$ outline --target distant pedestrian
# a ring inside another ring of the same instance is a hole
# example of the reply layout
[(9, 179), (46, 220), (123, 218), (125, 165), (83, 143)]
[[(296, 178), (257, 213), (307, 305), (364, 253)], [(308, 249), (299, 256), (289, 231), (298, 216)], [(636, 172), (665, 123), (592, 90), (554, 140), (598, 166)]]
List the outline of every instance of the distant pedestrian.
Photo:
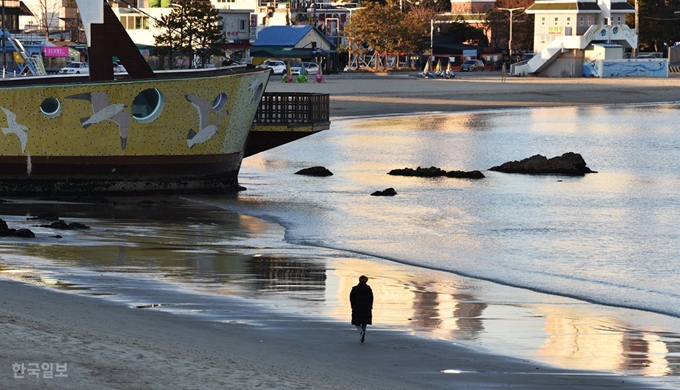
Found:
[(351, 324), (356, 326), (360, 333), (360, 342), (363, 343), (365, 339), (366, 329), (367, 325), (372, 324), (372, 317), (373, 295), (371, 287), (367, 284), (368, 278), (362, 275), (359, 279), (359, 284), (353, 287), (350, 294), (350, 300), (352, 311), (352, 317)]

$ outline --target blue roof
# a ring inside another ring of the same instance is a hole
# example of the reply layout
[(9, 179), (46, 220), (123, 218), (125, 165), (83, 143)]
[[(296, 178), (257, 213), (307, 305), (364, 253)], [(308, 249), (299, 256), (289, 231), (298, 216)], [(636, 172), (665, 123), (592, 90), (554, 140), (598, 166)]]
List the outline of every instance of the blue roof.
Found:
[[(258, 36), (253, 46), (286, 47), (294, 47), (308, 34), (314, 30), (317, 32), (321, 39), (327, 40), (324, 35), (313, 26), (305, 25), (298, 26), (270, 26), (262, 29), (258, 32)], [(329, 42), (332, 47), (333, 45)]]

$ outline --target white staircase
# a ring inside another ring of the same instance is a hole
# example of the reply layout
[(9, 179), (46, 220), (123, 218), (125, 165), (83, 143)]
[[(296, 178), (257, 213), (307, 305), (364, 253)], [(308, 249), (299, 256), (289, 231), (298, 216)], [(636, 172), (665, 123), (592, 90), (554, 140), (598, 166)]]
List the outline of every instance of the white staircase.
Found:
[(37, 76), (42, 76), (47, 74), (41, 57), (39, 54), (37, 57), (29, 56), (21, 42), (13, 37), (9, 37), (8, 40), (14, 48), (15, 52), (19, 54), (24, 62), (24, 67), (20, 73), (21, 74), (27, 73), (29, 72)]
[(628, 44), (629, 47), (637, 47), (637, 36), (634, 31), (625, 25), (592, 25), (583, 36), (559, 36), (528, 61), (512, 64), (510, 70), (510, 74), (516, 76), (524, 76), (540, 72), (544, 69), (560, 56), (563, 51), (573, 49), (584, 50), (592, 41), (604, 41), (618, 43), (622, 41)]

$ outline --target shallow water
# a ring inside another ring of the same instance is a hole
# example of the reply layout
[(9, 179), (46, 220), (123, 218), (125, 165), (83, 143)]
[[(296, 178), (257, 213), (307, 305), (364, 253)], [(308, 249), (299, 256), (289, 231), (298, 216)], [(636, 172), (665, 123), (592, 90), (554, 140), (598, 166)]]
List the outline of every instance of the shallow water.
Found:
[[(540, 347), (528, 342), (503, 340), (503, 331), (488, 331), (495, 314), (477, 306), (472, 317), (486, 327), (478, 342), (492, 348), (494, 342), (533, 351), (557, 365), (623, 369), (655, 367), (644, 375), (677, 375), (679, 347), (677, 333), (680, 314), (678, 229), (680, 208), (677, 198), (680, 188), (680, 133), (675, 125), (680, 118), (678, 105), (655, 106), (550, 108), (461, 114), (431, 114), (422, 116), (369, 118), (334, 122), (330, 130), (248, 159), (241, 170), (241, 183), (248, 188), (235, 202), (225, 202), (227, 208), (277, 220), (285, 226), (288, 242), (342, 249), (430, 269), (441, 270), (521, 288), (603, 305), (586, 309), (611, 315), (614, 308), (638, 309), (614, 316), (624, 321), (594, 320), (598, 314), (554, 313), (514, 313), (520, 317), (535, 315), (543, 318), (532, 325), (523, 320), (519, 333), (548, 332)], [(509, 175), (485, 170), (493, 166), (539, 154), (551, 157), (568, 152), (579, 152), (596, 173), (580, 177)], [(392, 168), (436, 166), (446, 170), (482, 170), (487, 177), (483, 180), (429, 179), (389, 176)], [(335, 175), (325, 178), (306, 177), (292, 174), (297, 170), (316, 165), (328, 167)], [(394, 187), (399, 194), (392, 198), (368, 196), (374, 191)], [(449, 298), (448, 310), (461, 302)], [(611, 351), (610, 360), (595, 351)], [(651, 336), (643, 330), (664, 330)], [(598, 364), (583, 356), (598, 356)], [(457, 328), (437, 324), (440, 329)], [(643, 312), (662, 314), (654, 317)], [(436, 302), (442, 296), (430, 296)]]
[[(680, 317), (680, 298), (677, 277), (680, 272), (680, 243), (678, 239), (680, 178), (680, 133), (675, 126), (680, 117), (678, 106), (590, 107), (519, 110), (501, 112), (350, 120), (335, 123), (331, 130), (246, 160), (240, 180), (249, 190), (240, 194), (237, 207), (283, 221), (291, 242), (326, 246), (372, 254), (407, 263), (608, 305), (643, 310)], [(590, 168), (599, 172), (580, 177), (509, 175), (485, 170), (493, 166), (539, 154), (551, 157), (572, 151), (582, 155)], [(387, 176), (392, 168), (436, 166), (446, 170), (482, 170), (487, 177), (483, 180), (431, 179)], [(334, 176), (320, 179), (292, 175), (297, 169), (320, 164), (334, 172)], [(399, 194), (394, 198), (372, 197), (367, 194), (392, 186)]]
[[(187, 197), (191, 203), (118, 206), (59, 205), (56, 213), (92, 226), (91, 231), (59, 232), (64, 238), (54, 239), (54, 232), (34, 227), (25, 217), (54, 209), (55, 205), (29, 205), (20, 215), (8, 215), (0, 204), (0, 212), (11, 227), (31, 227), (38, 235), (38, 245), (5, 240), (1, 246), (0, 275), (120, 302), (139, 309), (151, 309), (275, 328), (270, 318), (235, 309), (233, 299), (244, 300), (242, 309), (253, 304), (286, 313), (322, 316), (330, 321), (347, 321), (349, 290), (360, 274), (367, 274), (376, 294), (375, 321), (380, 331), (404, 331), (482, 347), (499, 354), (535, 359), (566, 368), (612, 371), (629, 375), (661, 376), (675, 382), (680, 372), (680, 297), (678, 289), (678, 173), (680, 137), (671, 125), (679, 119), (678, 106), (536, 109), (497, 112), (360, 119), (334, 122), (331, 129), (245, 160), (239, 181), (249, 189), (233, 197)], [(596, 173), (581, 177), (507, 175), (485, 170), (492, 166), (540, 153), (550, 157), (570, 151), (580, 153)], [(482, 170), (487, 177), (481, 180), (408, 178), (386, 175), (393, 168), (435, 166), (448, 170)], [(296, 170), (321, 164), (335, 173), (330, 178), (295, 176)], [(395, 187), (396, 197), (371, 197), (370, 192)]]

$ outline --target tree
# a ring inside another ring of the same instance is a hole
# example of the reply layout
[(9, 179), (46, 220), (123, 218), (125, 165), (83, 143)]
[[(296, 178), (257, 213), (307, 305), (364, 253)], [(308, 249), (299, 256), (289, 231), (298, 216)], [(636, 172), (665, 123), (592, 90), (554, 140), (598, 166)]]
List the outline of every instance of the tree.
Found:
[(452, 23), (444, 25), (442, 29), (441, 35), (450, 37), (450, 41), (457, 43), (473, 44), (479, 46), (488, 46), (489, 42), (485, 31), (473, 26), (466, 22), (460, 17)]
[(345, 33), (350, 41), (356, 44), (362, 43), (368, 46), (374, 50), (375, 57), (374, 68), (380, 67), (380, 52), (386, 56), (388, 51), (396, 49), (397, 31), (394, 27), (400, 25), (404, 15), (400, 11), (398, 5), (395, 8), (394, 3), (385, 5), (375, 2), (356, 12), (352, 17), (351, 21), (345, 28)]
[[(414, 4), (427, 9), (431, 9), (438, 13), (450, 12), (452, 11), (451, 0), (421, 0), (419, 1), (415, 1)], [(406, 3), (406, 0), (401, 0)]]
[(535, 2), (532, 0), (498, 0), (495, 8), (487, 13), (485, 28), (491, 37), (490, 45), (498, 49), (503, 49), (507, 50), (507, 44), (509, 40), (510, 20), (510, 12), (499, 8), (524, 8), (520, 11), (514, 11), (512, 15), (513, 19), (512, 23), (513, 33), (512, 39), (513, 45), (513, 51), (517, 50), (522, 51), (531, 51), (533, 47), (534, 31), (534, 24), (532, 16), (523, 12)]
[[(664, 51), (670, 46), (674, 46), (675, 42), (680, 41), (680, 15), (676, 15), (675, 12), (680, 10), (680, 0), (637, 0), (638, 8), (639, 32), (638, 43), (641, 50)], [(634, 26), (634, 22), (629, 23)]]
[(174, 51), (178, 51), (183, 55), (189, 58), (189, 68), (193, 67), (194, 54), (196, 53), (200, 56), (202, 66), (205, 66), (205, 62), (208, 57), (215, 54), (222, 54), (225, 41), (220, 22), (222, 18), (218, 15), (218, 11), (205, 2), (186, 0), (178, 0), (171, 13), (163, 16), (156, 21), (156, 27), (163, 33), (154, 36), (157, 47), (156, 52), (160, 55), (167, 54), (171, 57), (169, 67), (173, 68), (172, 59)]
[[(397, 34), (397, 43), (396, 48), (400, 51), (408, 54), (413, 53), (422, 53), (426, 42), (423, 39), (424, 33), (429, 27), (429, 23), (416, 12), (410, 12), (404, 15), (402, 22), (398, 27)], [(395, 62), (398, 68), (399, 66), (398, 57)]]
[(34, 5), (38, 12), (34, 12), (37, 20), (40, 31), (44, 33), (46, 38), (49, 38), (50, 30), (59, 19), (59, 14), (62, 7), (62, 0), (35, 0)]
[(194, 41), (197, 53), (200, 57), (202, 67), (205, 67), (206, 60), (214, 55), (224, 55), (223, 49), (226, 43), (221, 24), (222, 17), (218, 15), (218, 10), (213, 8), (206, 2), (195, 2), (196, 7), (192, 14), (195, 19), (190, 19), (194, 30)]
[(429, 20), (435, 15), (434, 11), (426, 18), (422, 17), (423, 13), (415, 12), (405, 13), (401, 11), (402, 3), (398, 0), (389, 0), (386, 5), (379, 2), (372, 3), (357, 11), (353, 16), (349, 24), (345, 26), (344, 34), (351, 43), (349, 51), (363, 51), (366, 47), (374, 50), (374, 68), (387, 67), (387, 61), (382, 60), (391, 55), (396, 56), (395, 67), (399, 66), (398, 56), (402, 53), (412, 53), (423, 49), (423, 37), (429, 34)]

